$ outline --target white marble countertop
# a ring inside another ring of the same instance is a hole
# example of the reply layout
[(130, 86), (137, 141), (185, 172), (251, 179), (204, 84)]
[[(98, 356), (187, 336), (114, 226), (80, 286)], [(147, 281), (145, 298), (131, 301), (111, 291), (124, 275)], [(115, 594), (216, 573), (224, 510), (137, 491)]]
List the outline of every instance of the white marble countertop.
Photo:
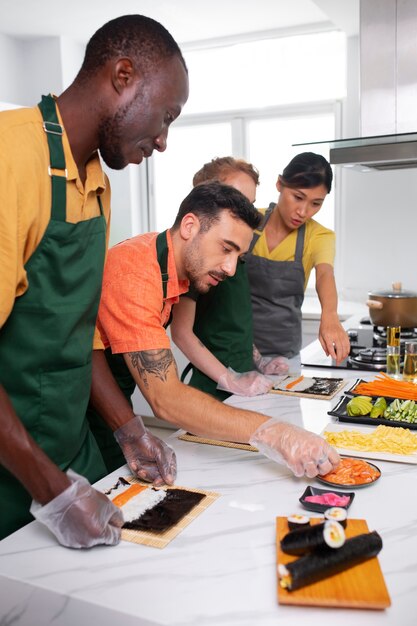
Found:
[[(380, 532), (384, 543), (379, 559), (393, 605), (384, 611), (310, 608), (277, 605), (275, 517), (304, 511), (298, 500), (307, 485), (321, 486), (313, 479), (297, 479), (286, 469), (256, 453), (179, 441), (175, 432), (167, 439), (176, 450), (179, 469), (176, 484), (219, 492), (221, 496), (162, 550), (125, 542), (113, 547), (99, 547), (89, 550), (72, 550), (61, 547), (43, 526), (34, 522), (0, 542), (0, 626), (83, 626), (89, 624), (104, 626), (207, 626), (275, 626), (324, 625), (345, 626), (355, 619), (362, 626), (415, 625), (417, 605), (417, 465), (377, 461), (383, 475), (375, 485), (358, 490), (349, 512), (350, 518), (365, 518), (370, 529)], [(338, 400), (296, 399), (278, 395), (268, 395), (255, 398), (231, 397), (228, 403), (280, 417), (319, 433), (330, 420), (327, 412)], [(119, 476), (129, 473), (123, 468), (96, 484), (100, 489), (110, 487)], [(346, 376), (357, 378), (357, 372), (344, 371)], [(340, 375), (340, 371), (326, 370), (326, 375)], [(325, 371), (306, 369), (307, 375)]]

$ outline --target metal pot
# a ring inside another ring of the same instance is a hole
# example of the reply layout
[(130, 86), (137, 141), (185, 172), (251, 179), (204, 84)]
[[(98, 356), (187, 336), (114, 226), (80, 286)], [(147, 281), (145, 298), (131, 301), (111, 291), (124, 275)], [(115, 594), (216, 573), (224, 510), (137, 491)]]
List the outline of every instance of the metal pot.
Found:
[(382, 291), (368, 292), (368, 299), (366, 303), (369, 308), (370, 317), (373, 324), (379, 326), (400, 326), (403, 328), (417, 328), (417, 292), (403, 291), (400, 283), (393, 283), (393, 291)]

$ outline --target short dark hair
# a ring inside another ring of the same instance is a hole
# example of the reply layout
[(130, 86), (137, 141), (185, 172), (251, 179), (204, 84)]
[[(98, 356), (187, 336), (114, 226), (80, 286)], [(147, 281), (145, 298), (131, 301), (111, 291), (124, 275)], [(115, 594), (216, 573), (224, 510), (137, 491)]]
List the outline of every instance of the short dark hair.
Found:
[(128, 56), (136, 62), (139, 69), (145, 74), (163, 60), (167, 60), (176, 55), (180, 58), (186, 70), (186, 65), (179, 47), (175, 40), (165, 27), (151, 18), (137, 14), (131, 14), (118, 17), (106, 23), (96, 31), (87, 44), (84, 60), (78, 75), (79, 80), (93, 76), (108, 60), (119, 57)]
[(242, 172), (248, 175), (258, 187), (259, 183), (259, 172), (252, 164), (242, 159), (237, 159), (231, 156), (213, 158), (210, 162), (205, 163), (201, 169), (197, 172), (195, 174), (193, 178), (193, 186), (207, 182), (212, 180), (216, 180), (220, 182), (224, 181), (228, 175)]
[(220, 213), (224, 210), (229, 210), (234, 218), (242, 220), (252, 229), (256, 229), (260, 224), (262, 217), (250, 201), (239, 191), (233, 187), (216, 182), (210, 182), (205, 184), (197, 185), (192, 190), (181, 203), (179, 210), (172, 228), (175, 230), (179, 227), (184, 216), (188, 213), (194, 213), (199, 219), (202, 232), (208, 231), (215, 222), (219, 221), (220, 217)]
[(279, 179), (283, 185), (292, 188), (309, 188), (316, 187), (322, 184), (327, 188), (329, 194), (332, 186), (333, 175), (331, 167), (328, 161), (321, 155), (311, 152), (305, 152), (297, 155), (290, 161), (279, 177)]

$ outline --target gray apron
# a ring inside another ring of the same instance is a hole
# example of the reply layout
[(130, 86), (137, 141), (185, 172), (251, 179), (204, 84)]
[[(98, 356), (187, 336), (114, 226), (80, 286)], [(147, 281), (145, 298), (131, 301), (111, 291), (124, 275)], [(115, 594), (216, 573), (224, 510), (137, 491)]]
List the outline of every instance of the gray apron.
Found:
[[(298, 229), (294, 261), (275, 261), (251, 254), (260, 234), (254, 234), (249, 251), (245, 258), (250, 285), (253, 316), (254, 342), (261, 354), (265, 356), (273, 356), (280, 355), (291, 358), (300, 352), (302, 341), (301, 308), (304, 297), (304, 285), (305, 275), (302, 260), (304, 245), (305, 223)], [(269, 207), (259, 231), (263, 231), (276, 204), (272, 203)]]

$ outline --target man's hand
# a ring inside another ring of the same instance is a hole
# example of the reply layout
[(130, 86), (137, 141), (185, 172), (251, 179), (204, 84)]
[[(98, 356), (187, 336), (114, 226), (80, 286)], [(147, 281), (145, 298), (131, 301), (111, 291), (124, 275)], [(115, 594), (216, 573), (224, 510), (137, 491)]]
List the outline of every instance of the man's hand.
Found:
[(114, 433), (116, 440), (120, 446), (131, 471), (135, 475), (140, 479), (145, 481), (152, 482), (155, 486), (159, 486), (163, 484), (173, 484), (176, 476), (176, 458), (174, 450), (160, 439), (149, 432), (145, 427), (140, 416), (136, 416), (121, 427), (117, 429)]
[(71, 481), (71, 485), (57, 496), (43, 506), (33, 500), (30, 510), (33, 516), (47, 527), (55, 536), (61, 545), (72, 548), (88, 548), (100, 544), (115, 545), (120, 541), (121, 529), (123, 522), (123, 516), (119, 508), (114, 505), (106, 496), (93, 488), (85, 477), (79, 475), (71, 470), (68, 470), (67, 474)]
[(272, 418), (260, 425), (250, 438), (249, 443), (257, 448), (264, 455), (278, 463), (287, 465), (297, 477), (306, 476), (313, 477), (318, 474), (325, 475), (337, 467), (340, 461), (338, 453), (321, 437), (299, 427)]

